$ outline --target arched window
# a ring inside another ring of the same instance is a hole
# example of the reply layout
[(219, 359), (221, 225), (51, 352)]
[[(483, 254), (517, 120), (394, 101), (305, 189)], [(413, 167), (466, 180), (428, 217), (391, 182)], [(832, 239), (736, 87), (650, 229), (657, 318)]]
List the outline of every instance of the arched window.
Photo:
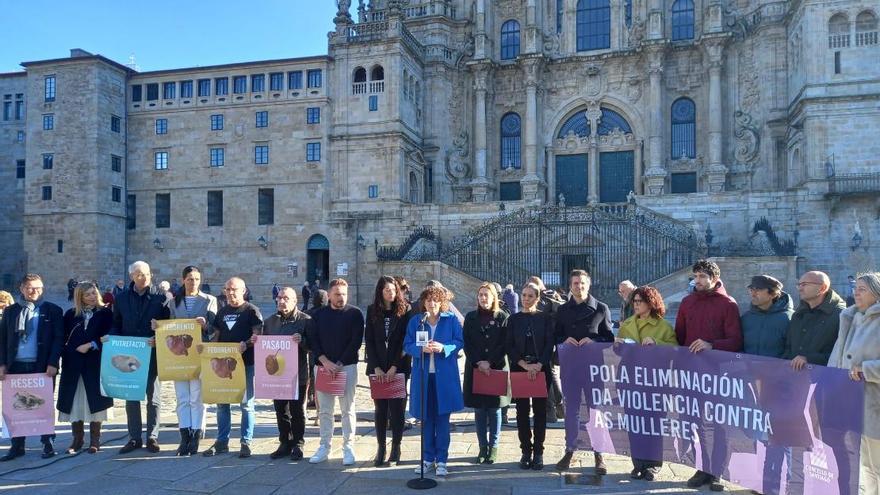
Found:
[(829, 21), (828, 27), (829, 37), (829, 49), (850, 47), (850, 26), (848, 18), (844, 13), (836, 13)]
[(320, 234), (313, 234), (309, 239), (307, 243), (307, 249), (325, 250), (329, 250), (329, 243), (328, 239), (324, 236)]
[(508, 60), (516, 58), (520, 52), (520, 26), (517, 20), (508, 20), (502, 25), (501, 32), (500, 47), (501, 45), (501, 60)]
[(354, 71), (354, 81), (355, 83), (360, 82), (366, 82), (367, 80), (367, 75), (366, 70), (362, 67), (357, 67)]
[(561, 139), (565, 138), (570, 132), (579, 137), (588, 137), (590, 134), (590, 124), (584, 111), (579, 111), (568, 119), (561, 127), (557, 137)]
[(501, 120), (501, 169), (506, 169), (513, 168), (517, 169), (521, 168), (521, 120), (519, 115), (515, 113), (507, 113)]
[(676, 0), (672, 6), (672, 40), (689, 40), (694, 38), (694, 4), (692, 0)]
[(671, 108), (671, 142), (670, 155), (672, 159), (687, 158), (696, 158), (695, 145), (695, 138), (696, 134), (695, 125), (695, 104), (690, 98), (679, 98), (673, 104)]
[(610, 48), (610, 5), (609, 0), (577, 0), (576, 31), (577, 51), (586, 51)]
[(379, 81), (384, 80), (384, 68), (380, 65), (376, 65), (378, 66), (373, 67), (371, 71), (371, 81)]
[(625, 134), (632, 134), (632, 129), (624, 117), (618, 113), (607, 108), (601, 108), (601, 117), (598, 123), (598, 135), (609, 135), (614, 129), (618, 129)]
[(871, 11), (864, 11), (859, 13), (856, 19), (856, 46), (861, 46), (878, 45), (878, 19)]
[(418, 181), (417, 177), (415, 173), (411, 171), (409, 175), (409, 194), (411, 203), (419, 203), (419, 190)]

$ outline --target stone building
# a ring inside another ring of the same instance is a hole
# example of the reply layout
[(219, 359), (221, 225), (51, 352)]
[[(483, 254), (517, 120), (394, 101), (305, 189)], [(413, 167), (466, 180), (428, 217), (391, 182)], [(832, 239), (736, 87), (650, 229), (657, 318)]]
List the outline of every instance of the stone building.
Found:
[[(296, 284), (343, 274), (353, 283), (356, 303), (367, 304), (377, 274), (396, 268), (417, 279), (445, 275), (464, 288), (480, 277), (519, 283), (520, 273), (491, 268), (500, 259), (556, 281), (574, 262), (596, 269), (621, 257), (664, 268), (642, 273), (636, 283), (652, 283), (688, 264), (668, 246), (652, 253), (644, 241), (604, 232), (600, 223), (626, 219), (652, 235), (676, 239), (694, 253), (751, 259), (743, 270), (760, 270), (760, 256), (785, 256), (793, 266), (788, 282), (805, 268), (828, 270), (840, 290), (847, 274), (877, 267), (880, 254), (880, 52), (877, 5), (867, 0), (436, 0), (371, 2), (340, 1), (325, 56), (140, 72), (97, 55), (74, 49), (69, 58), (22, 63), (25, 72), (0, 75), (3, 104), (0, 186), (11, 214), (3, 216), (0, 273), (4, 287), (26, 270), (44, 273), (54, 288), (73, 276), (110, 281), (124, 275), (126, 264), (139, 258), (151, 262), (160, 278), (171, 279), (186, 264), (198, 264), (214, 288), (230, 275), (241, 274), (261, 298), (273, 283)], [(535, 240), (513, 234), (543, 221), (537, 210), (559, 219), (559, 229), (588, 217), (593, 233), (561, 234), (535, 267), (527, 245)], [(618, 270), (598, 280), (606, 289), (627, 272)], [(470, 246), (471, 261), (462, 262), (462, 246)], [(416, 258), (405, 267), (386, 263)]]

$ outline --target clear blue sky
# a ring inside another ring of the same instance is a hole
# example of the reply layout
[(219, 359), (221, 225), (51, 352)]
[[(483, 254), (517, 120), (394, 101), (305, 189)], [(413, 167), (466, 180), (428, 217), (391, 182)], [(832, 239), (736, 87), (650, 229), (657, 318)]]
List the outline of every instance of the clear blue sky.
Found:
[(21, 71), (20, 62), (67, 57), (71, 48), (80, 48), (125, 64), (133, 53), (141, 71), (212, 65), (239, 62), (327, 54), (327, 33), (332, 30), (336, 7), (335, 0), (149, 0), (145, 1), (109, 0), (0, 0), (4, 39), (0, 53), (0, 72)]

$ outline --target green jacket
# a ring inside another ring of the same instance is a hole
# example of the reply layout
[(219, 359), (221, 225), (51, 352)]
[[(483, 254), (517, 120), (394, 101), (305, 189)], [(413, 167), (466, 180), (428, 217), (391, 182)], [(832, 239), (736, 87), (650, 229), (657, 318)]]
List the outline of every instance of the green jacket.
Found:
[(841, 311), (846, 308), (846, 302), (835, 292), (830, 289), (823, 302), (815, 308), (810, 308), (808, 304), (802, 301), (792, 317), (786, 336), (786, 349), (782, 359), (792, 359), (799, 355), (804, 356), (810, 364), (826, 366), (838, 336), (840, 316)]
[(672, 327), (666, 320), (652, 317), (645, 319), (640, 319), (636, 316), (631, 316), (622, 323), (619, 331), (617, 337), (622, 339), (627, 338), (632, 339), (641, 344), (643, 339), (647, 337), (652, 337), (658, 345), (678, 345), (674, 331)]

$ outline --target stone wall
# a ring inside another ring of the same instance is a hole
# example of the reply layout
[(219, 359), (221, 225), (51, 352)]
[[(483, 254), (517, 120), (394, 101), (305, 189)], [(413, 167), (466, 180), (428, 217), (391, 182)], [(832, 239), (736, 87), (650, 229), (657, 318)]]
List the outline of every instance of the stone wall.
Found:
[[(12, 74), (0, 74), (0, 105), (9, 104), (9, 120), (0, 120), (0, 186), (0, 194), (3, 198), (4, 215), (0, 215), (0, 250), (3, 254), (0, 258), (0, 290), (5, 290), (17, 295), (18, 280), (25, 270), (26, 264), (23, 254), (23, 232), (22, 217), (24, 205), (25, 179), (16, 178), (18, 161), (26, 159), (26, 119), (15, 120), (15, 101), (26, 101), (16, 96), (25, 94), (27, 77), (25, 73)], [(31, 163), (30, 169), (33, 170), (40, 165)], [(21, 132), (22, 139), (18, 140)]]

